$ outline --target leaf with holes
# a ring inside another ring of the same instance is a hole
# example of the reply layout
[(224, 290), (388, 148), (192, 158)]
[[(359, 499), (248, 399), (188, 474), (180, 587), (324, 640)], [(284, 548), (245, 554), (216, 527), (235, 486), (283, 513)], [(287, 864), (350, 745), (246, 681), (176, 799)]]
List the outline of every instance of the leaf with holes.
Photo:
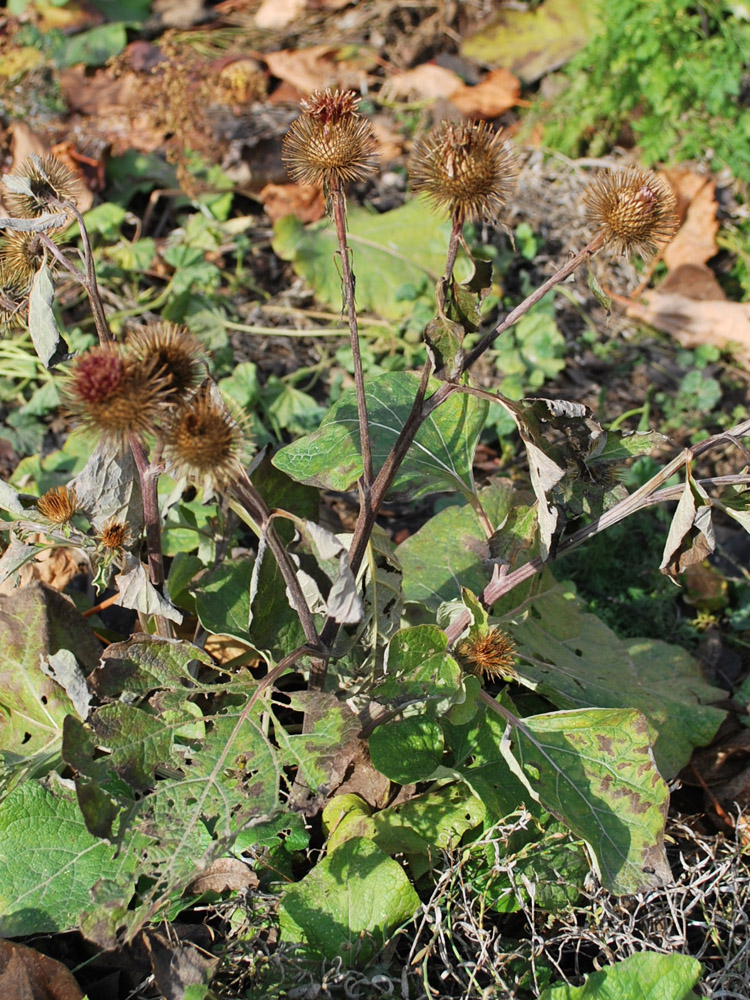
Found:
[[(90, 832), (120, 841), (123, 860), (119, 878), (110, 870), (96, 889), (96, 900), (81, 917), (84, 931), (101, 944), (113, 941), (119, 930), (131, 936), (218, 855), (229, 849), (238, 831), (251, 820), (268, 820), (278, 810), (281, 763), (253, 712), (246, 708), (257, 684), (244, 672), (222, 682), (199, 681), (189, 672), (192, 660), (207, 662), (206, 653), (186, 642), (143, 637), (111, 647), (97, 676), (97, 689), (111, 698), (123, 695), (127, 697), (94, 710), (87, 725), (67, 718), (62, 756), (74, 771), (78, 800)], [(128, 857), (147, 880), (135, 901)], [(211, 710), (196, 727), (196, 709), (210, 704)]]

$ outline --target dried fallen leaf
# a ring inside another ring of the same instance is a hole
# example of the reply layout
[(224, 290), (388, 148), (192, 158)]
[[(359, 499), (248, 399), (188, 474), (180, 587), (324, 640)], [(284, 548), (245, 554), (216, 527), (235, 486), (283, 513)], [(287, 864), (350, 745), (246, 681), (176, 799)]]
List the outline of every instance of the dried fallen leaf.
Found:
[(713, 271), (704, 264), (694, 264), (684, 263), (670, 271), (658, 287), (658, 294), (679, 294), (693, 300), (725, 300), (726, 296)]
[(25, 122), (15, 121), (10, 124), (9, 128), (12, 138), (13, 159), (11, 169), (16, 170), (31, 153), (42, 157), (47, 154), (49, 150), (44, 140), (33, 131)]
[(0, 939), (0, 996), (13, 1000), (83, 1000), (84, 995), (70, 971), (62, 964), (22, 944)]
[(207, 986), (219, 961), (204, 948), (189, 939), (188, 935), (199, 932), (200, 925), (197, 925), (195, 931), (191, 928), (178, 928), (171, 924), (168, 934), (157, 931), (147, 931), (144, 935), (144, 942), (148, 951), (157, 987), (164, 1000), (184, 1000), (187, 988), (191, 986)]
[(218, 858), (211, 865), (191, 882), (185, 891), (189, 894), (202, 894), (206, 892), (242, 891), (252, 888), (257, 888), (259, 882), (257, 874), (249, 868), (247, 864), (236, 858)]
[(281, 50), (266, 54), (265, 60), (272, 75), (292, 85), (300, 92), (304, 94), (328, 87), (343, 89), (359, 90), (367, 76), (361, 66), (344, 60), (337, 60), (338, 47), (329, 45), (319, 45), (297, 50), (293, 49)]
[(668, 269), (672, 270), (684, 264), (703, 265), (719, 251), (715, 239), (719, 226), (716, 216), (715, 182), (703, 179), (703, 184), (694, 195), (687, 208), (685, 219), (674, 239), (665, 249), (663, 258)]
[(519, 104), (521, 85), (519, 79), (505, 67), (491, 71), (479, 84), (472, 86), (463, 86), (449, 96), (450, 101), (462, 112), (469, 117), (476, 118), (493, 119)]
[(689, 206), (692, 200), (704, 186), (706, 182), (706, 175), (695, 171), (686, 166), (680, 166), (659, 171), (669, 183), (677, 198), (677, 209), (680, 220), (684, 220)]
[(354, 747), (354, 752), (350, 763), (346, 771), (345, 779), (335, 790), (337, 795), (352, 793), (357, 794), (371, 806), (376, 809), (384, 808), (388, 802), (391, 788), (391, 781), (372, 766), (366, 741), (358, 740)]
[[(25, 587), (37, 580), (59, 591), (63, 591), (73, 578), (89, 571), (89, 563), (83, 551), (72, 547), (43, 548), (30, 560), (20, 567), (17, 573), (0, 583), (0, 594), (12, 594), (19, 587)], [(34, 533), (25, 539), (28, 544), (43, 541), (46, 536)]]
[(306, 5), (306, 0), (263, 0), (255, 16), (255, 23), (257, 28), (265, 30), (282, 28), (290, 24), (304, 12)]
[(114, 79), (108, 70), (99, 70), (88, 77), (85, 67), (79, 65), (61, 70), (59, 74), (60, 86), (71, 109), (87, 115), (95, 125), (97, 134), (113, 145), (112, 153), (116, 155), (131, 149), (143, 152), (152, 152), (161, 146), (165, 137), (163, 132), (154, 129), (150, 123), (152, 118), (149, 107), (144, 106), (143, 86), (154, 87), (152, 80), (146, 83), (135, 73), (126, 73)]
[(658, 290), (645, 293), (645, 302), (632, 302), (627, 305), (626, 312), (628, 316), (674, 336), (684, 347), (692, 348), (705, 344), (713, 344), (719, 348), (732, 350), (736, 359), (746, 365), (750, 365), (750, 303), (736, 303), (723, 300), (715, 301), (698, 301), (679, 294), (661, 294)]
[(427, 63), (392, 77), (383, 85), (383, 95), (386, 100), (436, 100), (440, 98), (447, 99), (459, 89), (462, 82), (459, 76), (451, 70), (432, 63)]
[(322, 218), (325, 214), (325, 199), (320, 188), (308, 185), (283, 184), (285, 185), (268, 184), (261, 191), (259, 197), (269, 218), (274, 221), (287, 215), (292, 214), (305, 223), (316, 221)]

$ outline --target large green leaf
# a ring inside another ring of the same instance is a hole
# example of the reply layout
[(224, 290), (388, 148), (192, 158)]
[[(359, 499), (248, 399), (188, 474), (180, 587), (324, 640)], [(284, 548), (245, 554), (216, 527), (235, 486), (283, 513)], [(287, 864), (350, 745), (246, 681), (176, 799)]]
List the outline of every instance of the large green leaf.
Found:
[[(117, 847), (91, 835), (86, 828), (72, 791), (56, 779), (48, 786), (34, 780), (28, 780), (14, 789), (0, 805), (0, 934), (4, 937), (67, 931), (77, 928), (80, 913), (90, 902), (90, 888), (105, 873), (111, 877), (123, 867), (123, 860), (116, 860)], [(136, 858), (131, 856), (125, 864), (127, 877), (132, 876)]]
[[(378, 214), (362, 209), (352, 209), (348, 216), (349, 244), (353, 251), (357, 304), (360, 311), (377, 313), (387, 319), (398, 320), (409, 317), (420, 304), (432, 310), (435, 302), (434, 285), (444, 270), (451, 225), (436, 216), (423, 201), (417, 199), (389, 212)], [(341, 309), (342, 297), (341, 275), (336, 258), (339, 249), (335, 231), (327, 220), (306, 227), (292, 214), (281, 219), (275, 224), (274, 251), (283, 259), (292, 261), (295, 271), (310, 284), (319, 300), (336, 310)]]
[(249, 558), (234, 560), (226, 560), (213, 568), (201, 578), (193, 591), (196, 601), (196, 611), (202, 626), (210, 633), (230, 635), (242, 641), (247, 641), (250, 622), (250, 586), (253, 570), (253, 560)]
[(710, 742), (726, 713), (709, 704), (725, 697), (725, 692), (711, 686), (703, 680), (699, 664), (683, 649), (658, 640), (646, 639), (622, 640), (597, 617), (587, 612), (569, 583), (557, 585), (536, 597), (523, 618), (508, 628), (515, 638), (521, 662), (518, 672), (522, 680), (541, 692), (560, 708), (584, 707), (588, 706), (637, 708), (645, 715), (651, 728), (657, 765), (665, 778), (670, 779), (687, 763), (694, 748)]
[(441, 762), (444, 746), (442, 730), (436, 721), (422, 716), (413, 716), (393, 721), (376, 729), (371, 736), (369, 742), (371, 759), (375, 768), (392, 780), (404, 785), (429, 778)]
[(697, 995), (693, 990), (701, 974), (701, 965), (697, 960), (689, 956), (677, 954), (664, 955), (653, 952), (643, 952), (629, 957), (588, 976), (583, 986), (575, 987), (565, 984), (550, 987), (541, 994), (539, 1000), (697, 1000)]
[[(483, 426), (487, 403), (463, 393), (454, 393), (422, 425), (394, 481), (390, 495), (414, 499), (436, 491), (473, 491), (472, 462), (477, 441)], [(329, 409), (318, 430), (299, 439), (279, 451), (273, 459), (275, 465), (296, 480), (321, 488), (345, 491), (353, 487), (363, 472), (360, 446), (356, 394), (350, 389)], [(377, 472), (382, 465), (410, 413), (419, 383), (417, 375), (402, 372), (386, 374), (366, 382), (366, 395), (374, 465)], [(434, 391), (440, 384), (433, 380), (427, 392)]]
[[(490, 553), (486, 533), (473, 506), (468, 505), (447, 507), (434, 516), (398, 547), (397, 554), (403, 569), (404, 600), (425, 605), (435, 611), (441, 603), (460, 598), (463, 586), (481, 595), (491, 576), (491, 569), (486, 568)], [(495, 528), (502, 523), (509, 512), (513, 497), (511, 485), (498, 483), (479, 491), (478, 496), (484, 510)]]
[(346, 965), (366, 965), (396, 929), (412, 917), (419, 905), (419, 899), (402, 868), (371, 841), (360, 836), (345, 841), (327, 856), (302, 880), (288, 888), (283, 897), (280, 914), (283, 940), (307, 944), (311, 951), (332, 959), (340, 955)]
[(520, 764), (519, 776), (524, 777), (531, 792), (537, 795), (541, 803), (591, 846), (604, 887), (616, 893), (633, 893), (663, 885), (672, 878), (664, 851), (663, 836), (668, 804), (668, 789), (653, 763), (646, 718), (638, 711), (620, 709), (589, 709), (535, 716), (523, 720), (503, 747), (509, 764), (513, 765), (513, 753)]

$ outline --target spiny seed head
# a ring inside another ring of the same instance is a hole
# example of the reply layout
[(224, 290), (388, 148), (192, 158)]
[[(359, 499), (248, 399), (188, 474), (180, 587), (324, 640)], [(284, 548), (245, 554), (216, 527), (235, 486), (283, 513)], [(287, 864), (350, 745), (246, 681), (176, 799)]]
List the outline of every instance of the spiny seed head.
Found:
[(98, 532), (97, 536), (99, 544), (102, 548), (113, 553), (123, 549), (129, 540), (130, 529), (128, 525), (111, 518), (103, 528)]
[(40, 267), (48, 258), (47, 251), (39, 235), (34, 233), (8, 231), (0, 247), (0, 268), (8, 283), (27, 292), (30, 291), (33, 280)]
[(439, 128), (416, 142), (410, 162), (410, 174), (414, 191), (425, 194), (437, 210), (445, 210), (451, 218), (459, 223), (466, 221), (495, 218), (508, 199), (517, 170), (513, 152), (501, 133), (492, 131), (485, 121), (460, 123), (444, 121)]
[(9, 191), (7, 184), (3, 199), (12, 213), (17, 216), (28, 218), (41, 216), (52, 210), (51, 203), (55, 201), (74, 201), (80, 187), (80, 183), (73, 173), (58, 159), (51, 154), (43, 157), (32, 155), (23, 162), (10, 176), (20, 178), (26, 181), (28, 190), (24, 192)]
[(466, 672), (495, 680), (517, 680), (517, 674), (514, 668), (515, 654), (515, 646), (512, 638), (498, 626), (492, 626), (479, 635), (471, 636), (461, 642), (456, 650), (459, 661)]
[(119, 449), (124, 447), (131, 433), (140, 437), (157, 429), (163, 382), (152, 366), (142, 365), (130, 357), (118, 345), (93, 347), (76, 361), (65, 389), (68, 408), (81, 426), (96, 433), (103, 439)]
[(186, 328), (167, 322), (151, 324), (128, 334), (126, 345), (129, 352), (140, 363), (151, 367), (163, 380), (163, 392), (166, 402), (177, 401), (192, 392), (201, 381), (205, 373), (201, 359), (203, 355), (202, 345)]
[(671, 240), (679, 226), (676, 197), (668, 183), (652, 172), (636, 167), (630, 167), (624, 170), (611, 170), (598, 175), (584, 193), (584, 204), (588, 219), (604, 237), (605, 243), (610, 244), (617, 253), (627, 254), (633, 252), (646, 256), (652, 255)]
[(240, 428), (231, 415), (216, 388), (210, 383), (203, 386), (175, 412), (163, 438), (165, 462), (169, 471), (176, 479), (187, 478), (209, 489), (221, 489), (233, 481), (242, 471), (240, 452), (242, 438)]
[(300, 103), (304, 113), (293, 122), (283, 142), (282, 157), (291, 178), (297, 183), (321, 186), (328, 192), (334, 185), (346, 184), (363, 179), (375, 170), (377, 145), (370, 122), (358, 115), (357, 108), (359, 100), (352, 91), (334, 92), (328, 90), (315, 92)]
[(4, 270), (0, 270), (0, 330), (23, 327), (27, 326), (28, 288), (22, 288), (10, 281), (5, 274)]
[(353, 91), (332, 91), (329, 87), (322, 91), (316, 91), (300, 101), (300, 107), (306, 116), (320, 120), (324, 124), (331, 126), (348, 117), (357, 116), (360, 99)]
[(37, 500), (37, 509), (49, 522), (59, 525), (67, 524), (72, 520), (77, 508), (77, 500), (76, 489), (65, 486), (51, 488)]

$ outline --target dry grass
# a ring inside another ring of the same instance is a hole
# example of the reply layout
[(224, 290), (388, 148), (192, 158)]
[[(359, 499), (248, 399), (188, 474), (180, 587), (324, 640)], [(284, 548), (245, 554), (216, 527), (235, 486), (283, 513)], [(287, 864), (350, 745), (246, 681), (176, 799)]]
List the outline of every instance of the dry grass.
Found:
[[(549, 980), (579, 984), (585, 974), (643, 951), (692, 955), (705, 967), (699, 991), (718, 1000), (746, 1000), (750, 993), (750, 863), (740, 844), (718, 836), (699, 835), (689, 818), (672, 818), (668, 825), (668, 850), (676, 882), (668, 888), (627, 897), (616, 897), (596, 886), (585, 888), (577, 905), (553, 916), (534, 908), (532, 886), (517, 884), (516, 895), (522, 909), (511, 915), (497, 915), (467, 881), (467, 852), (444, 855), (444, 865), (415, 919), (388, 944), (379, 965), (364, 972), (345, 969), (339, 962), (303, 963), (293, 949), (275, 946), (274, 922), (275, 897), (255, 895), (247, 900), (244, 918), (239, 922), (236, 910), (222, 971), (213, 989), (222, 1000), (242, 996), (296, 1000), (394, 998), (401, 1000), (482, 1000), (536, 997)], [(491, 830), (484, 842), (500, 849), (516, 825)], [(502, 859), (495, 869), (512, 875), (512, 861), (504, 870)]]

